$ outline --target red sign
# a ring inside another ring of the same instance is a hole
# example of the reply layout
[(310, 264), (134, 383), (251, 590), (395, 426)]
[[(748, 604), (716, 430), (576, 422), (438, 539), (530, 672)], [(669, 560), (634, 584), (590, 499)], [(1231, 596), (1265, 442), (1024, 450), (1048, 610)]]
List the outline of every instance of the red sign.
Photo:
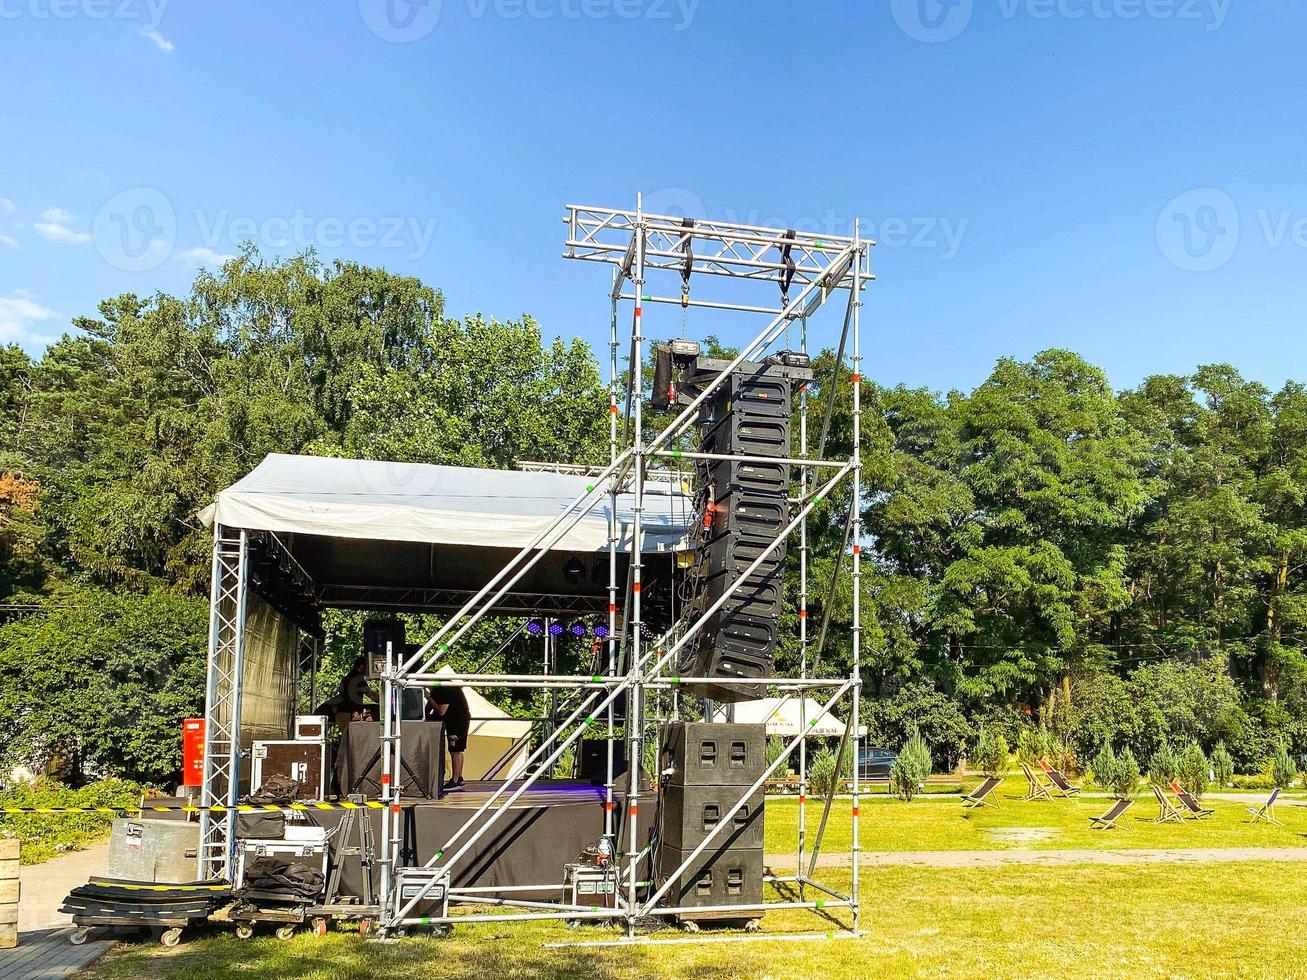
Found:
[(205, 749), (205, 720), (201, 718), (184, 719), (182, 736), (183, 762), (183, 785), (187, 787), (200, 787), (203, 782), (203, 776)]

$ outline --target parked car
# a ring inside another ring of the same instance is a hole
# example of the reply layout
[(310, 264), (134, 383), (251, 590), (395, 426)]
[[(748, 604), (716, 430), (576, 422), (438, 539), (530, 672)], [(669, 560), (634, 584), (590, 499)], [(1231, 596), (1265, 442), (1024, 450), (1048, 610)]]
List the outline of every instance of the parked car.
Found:
[(863, 780), (888, 780), (892, 766), (897, 758), (897, 751), (882, 747), (862, 747), (859, 751), (859, 778)]

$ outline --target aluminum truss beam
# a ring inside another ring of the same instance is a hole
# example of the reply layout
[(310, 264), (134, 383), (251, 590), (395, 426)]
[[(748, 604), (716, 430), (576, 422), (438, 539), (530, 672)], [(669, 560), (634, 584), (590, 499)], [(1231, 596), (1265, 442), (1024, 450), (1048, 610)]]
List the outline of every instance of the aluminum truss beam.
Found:
[[(235, 806), (239, 795), (241, 701), (248, 580), (249, 539), (246, 531), (233, 532), (215, 525), (212, 564), (210, 621), (206, 679), (205, 749), (201, 806)], [(207, 809), (201, 812), (199, 880), (222, 879), (231, 880), (235, 813), (231, 811), (215, 816)]]

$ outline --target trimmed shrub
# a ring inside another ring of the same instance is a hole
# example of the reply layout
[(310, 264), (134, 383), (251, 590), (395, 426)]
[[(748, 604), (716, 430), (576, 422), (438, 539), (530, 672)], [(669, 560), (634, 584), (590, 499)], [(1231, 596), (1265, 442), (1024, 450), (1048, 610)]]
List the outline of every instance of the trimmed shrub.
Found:
[(1009, 747), (1003, 735), (988, 727), (982, 729), (971, 759), (973, 765), (988, 776), (1001, 776), (1007, 769), (1009, 762)]
[(1270, 776), (1275, 786), (1281, 789), (1287, 789), (1293, 782), (1297, 775), (1297, 768), (1290, 757), (1285, 745), (1281, 743), (1278, 747), (1271, 761)]
[(1196, 797), (1201, 797), (1207, 790), (1210, 780), (1210, 763), (1197, 742), (1190, 742), (1181, 753), (1178, 760), (1178, 780), (1183, 788)]
[(1150, 783), (1164, 787), (1178, 775), (1178, 765), (1175, 755), (1164, 740), (1159, 747), (1153, 754), (1150, 760), (1148, 770), (1148, 776)]
[[(767, 738), (765, 749), (765, 762), (768, 767), (780, 757), (784, 750), (784, 743), (780, 737), (776, 735), (772, 735)], [(787, 761), (787, 765), (796, 759), (798, 755), (792, 755)]]
[(1111, 782), (1111, 790), (1116, 797), (1123, 799), (1128, 799), (1133, 797), (1137, 791), (1141, 775), (1138, 763), (1130, 749), (1126, 748), (1116, 760), (1113, 770)]
[(910, 801), (918, 793), (931, 771), (931, 754), (928, 746), (918, 733), (914, 732), (900, 751), (890, 772), (890, 787), (893, 794), (905, 801)]
[[(21, 864), (37, 864), (60, 854), (84, 848), (109, 832), (114, 814), (92, 813), (68, 813), (58, 815), (36, 814), (15, 814), (0, 816), (0, 837), (18, 837), (21, 841)], [(25, 807), (129, 807), (139, 802), (145, 790), (139, 784), (119, 779), (109, 779), (87, 785), (79, 789), (70, 789), (51, 779), (43, 777), (31, 782), (20, 783), (0, 793), (0, 806)]]
[(1094, 783), (1105, 789), (1110, 790), (1116, 774), (1117, 766), (1116, 758), (1110, 743), (1105, 741), (1092, 763), (1091, 775)]
[(1234, 777), (1234, 766), (1232, 757), (1226, 749), (1223, 742), (1218, 742), (1210, 757), (1211, 774), (1216, 787), (1219, 789), (1233, 785)]

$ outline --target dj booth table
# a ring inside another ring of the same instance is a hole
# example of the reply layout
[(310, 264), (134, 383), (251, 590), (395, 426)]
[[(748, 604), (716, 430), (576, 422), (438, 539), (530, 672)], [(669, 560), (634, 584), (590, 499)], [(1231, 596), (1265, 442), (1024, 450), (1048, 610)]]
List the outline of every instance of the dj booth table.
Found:
[[(542, 780), (533, 785), (452, 868), (452, 884), (461, 887), (503, 887), (555, 882), (562, 888), (565, 864), (574, 862), (586, 846), (596, 843), (604, 831), (604, 790), (587, 782)], [(479, 782), (467, 784), (464, 790), (447, 793), (443, 799), (402, 802), (403, 849), (413, 863), (424, 865), (503, 783)], [(345, 894), (362, 895), (362, 868), (358, 857), (346, 857), (342, 869), (342, 883)], [(348, 811), (323, 811), (310, 814), (312, 821), (329, 829), (337, 826)], [(351, 811), (372, 820), (374, 839), (381, 848), (381, 810)], [(485, 816), (450, 849), (455, 852), (483, 823)], [(541, 889), (539, 896), (557, 900), (558, 889)], [(502, 794), (489, 812), (493, 812), (512, 793), (512, 786)], [(374, 886), (379, 884), (379, 865), (373, 864)], [(515, 892), (517, 898), (532, 898), (538, 893)]]

